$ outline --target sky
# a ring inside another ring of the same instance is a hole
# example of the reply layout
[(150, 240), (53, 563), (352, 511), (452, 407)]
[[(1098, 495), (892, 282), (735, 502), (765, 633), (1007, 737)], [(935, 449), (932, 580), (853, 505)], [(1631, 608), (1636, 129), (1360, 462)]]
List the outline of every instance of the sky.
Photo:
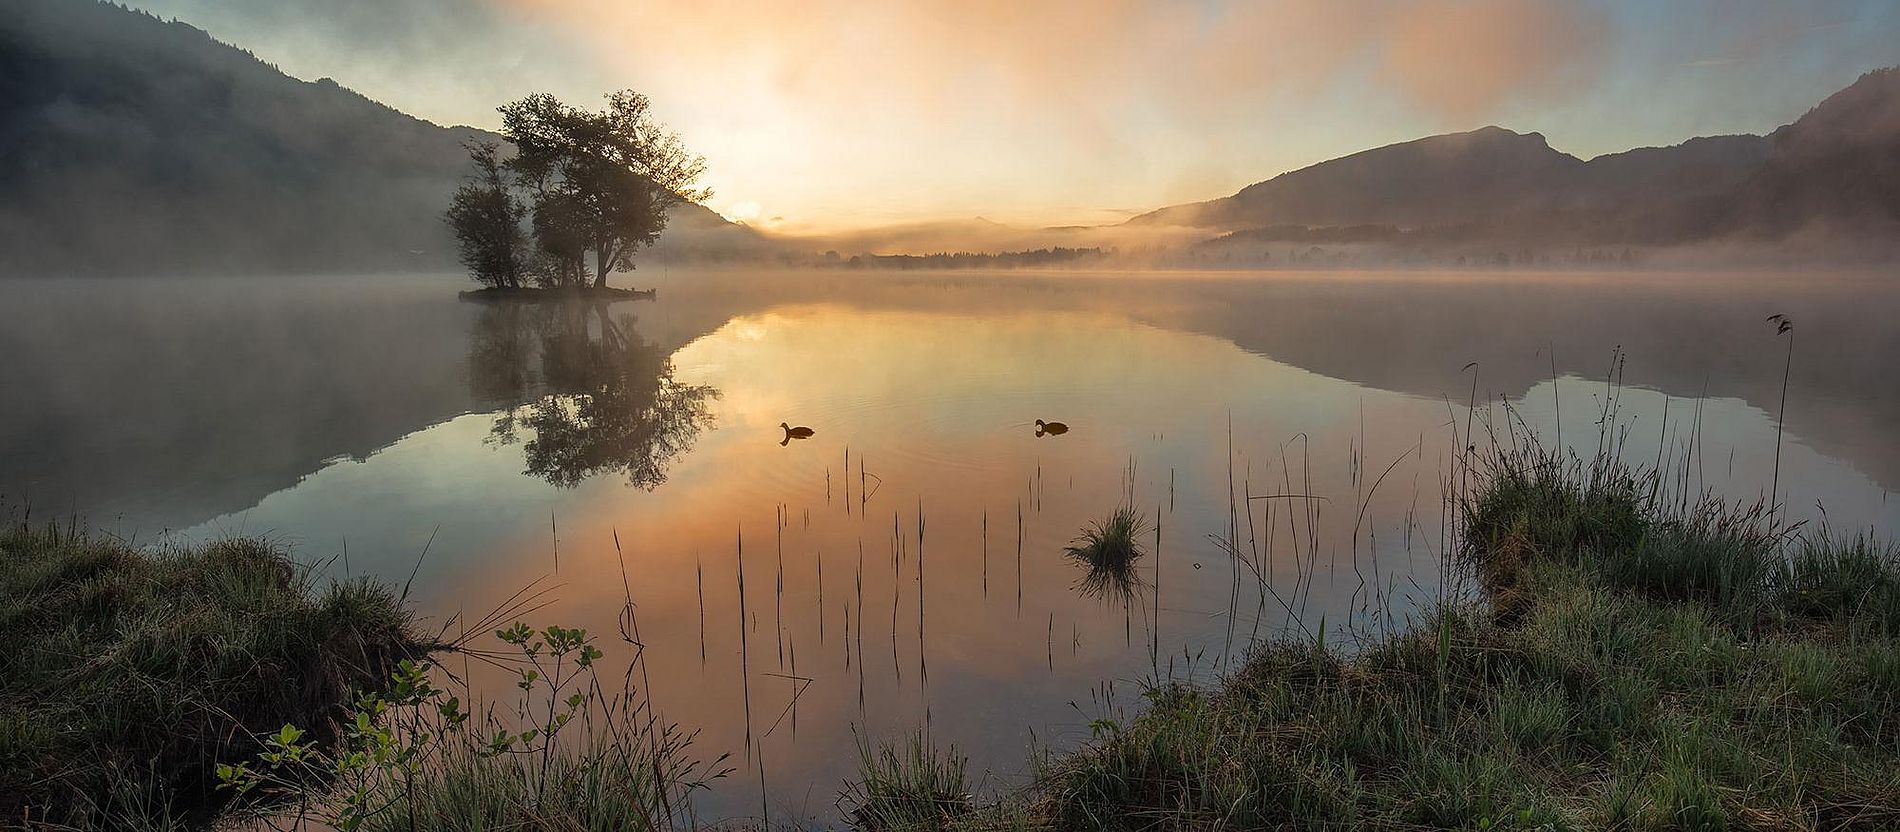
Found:
[(633, 88), (652, 97), (655, 113), (707, 160), (711, 208), (762, 228), (797, 234), (976, 217), (1023, 226), (1108, 223), (1161, 206), (1222, 196), (1285, 171), (1382, 144), (1492, 124), (1544, 134), (1555, 148), (1585, 157), (1704, 135), (1771, 131), (1870, 69), (1900, 64), (1900, 3), (1892, 0), (1121, 0), (691, 0), (131, 0), (131, 5), (196, 25), (306, 80), (329, 77), (372, 98), (440, 124), (498, 127), (497, 105), (536, 91), (593, 107), (612, 89)]

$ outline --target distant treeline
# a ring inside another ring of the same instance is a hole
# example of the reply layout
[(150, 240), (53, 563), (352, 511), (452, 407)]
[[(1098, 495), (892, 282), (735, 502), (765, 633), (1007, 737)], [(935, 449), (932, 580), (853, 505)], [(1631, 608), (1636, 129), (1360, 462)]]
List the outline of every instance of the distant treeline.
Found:
[(992, 253), (959, 252), (922, 255), (853, 255), (846, 259), (833, 250), (823, 254), (823, 263), (847, 268), (912, 269), (952, 269), (1025, 268), (1072, 264), (1103, 259), (1110, 253), (1098, 247), (1081, 248), (1052, 247), (1032, 250)]
[(1452, 225), (1410, 228), (1384, 225), (1321, 226), (1280, 225), (1232, 232), (1174, 251), (1162, 251), (1147, 260), (1155, 266), (1178, 268), (1252, 269), (1291, 268), (1605, 268), (1634, 266), (1643, 260), (1637, 247), (1622, 245), (1596, 246), (1557, 243), (1523, 244), (1488, 238), (1472, 225)]
[(1548, 249), (1576, 249), (1588, 247), (1562, 235), (1497, 234), (1494, 229), (1475, 223), (1457, 223), (1405, 227), (1389, 224), (1362, 224), (1317, 226), (1282, 224), (1232, 231), (1196, 244), (1199, 248), (1218, 248), (1257, 243), (1279, 242), (1284, 243), (1333, 244), (1365, 243), (1427, 245), (1443, 247), (1500, 244), (1518, 248), (1526, 246)]

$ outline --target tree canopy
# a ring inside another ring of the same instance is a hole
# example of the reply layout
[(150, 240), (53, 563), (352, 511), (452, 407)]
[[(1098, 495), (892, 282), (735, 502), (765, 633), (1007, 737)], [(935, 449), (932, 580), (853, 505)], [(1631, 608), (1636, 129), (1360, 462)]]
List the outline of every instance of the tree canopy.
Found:
[[(606, 109), (596, 112), (567, 105), (548, 93), (538, 93), (502, 106), (503, 133), (515, 152), (503, 161), (493, 146), (470, 147), (476, 172), (456, 195), (447, 215), (473, 278), (487, 286), (517, 287), (524, 276), (542, 287), (605, 285), (608, 274), (633, 268), (636, 251), (656, 240), (666, 224), (668, 209), (683, 201), (702, 201), (711, 191), (694, 185), (704, 172), (704, 159), (689, 152), (677, 136), (652, 119), (649, 99), (635, 91), (625, 90), (608, 95)], [(523, 238), (521, 223), (527, 221), (534, 245), (526, 252), (510, 244)]]
[(468, 149), (476, 171), (456, 192), (446, 217), (456, 237), (460, 262), (478, 282), (497, 288), (519, 288), (527, 274), (531, 259), (521, 227), (527, 209), (510, 189), (498, 156), (498, 145), (491, 143), (470, 143)]

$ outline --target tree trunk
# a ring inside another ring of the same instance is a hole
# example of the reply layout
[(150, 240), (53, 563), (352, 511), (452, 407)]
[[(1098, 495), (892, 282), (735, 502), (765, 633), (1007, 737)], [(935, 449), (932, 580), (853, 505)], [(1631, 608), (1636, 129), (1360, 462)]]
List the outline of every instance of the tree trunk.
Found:
[(606, 287), (607, 274), (613, 258), (613, 254), (610, 244), (603, 242), (596, 247), (596, 277), (594, 285), (597, 289)]

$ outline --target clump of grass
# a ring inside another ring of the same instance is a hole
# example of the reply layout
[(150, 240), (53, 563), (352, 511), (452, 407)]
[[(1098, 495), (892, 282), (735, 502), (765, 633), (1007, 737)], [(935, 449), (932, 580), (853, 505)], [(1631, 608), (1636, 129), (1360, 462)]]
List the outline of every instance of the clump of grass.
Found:
[(1612, 585), (1633, 589), (1662, 600), (1701, 601), (1740, 625), (1754, 622), (1764, 611), (1763, 605), (1768, 601), (1769, 580), (1781, 555), (1782, 534), (1775, 529), (1764, 504), (1731, 507), (1708, 499), (1682, 512), (1652, 514), (1646, 534), (1635, 544), (1601, 550), (1584, 559), (1595, 564)]
[(1656, 473), (1635, 471), (1617, 459), (1601, 458), (1588, 463), (1531, 447), (1495, 453), (1488, 459), (1481, 490), (1459, 502), (1465, 530), (1459, 553), (1476, 569), (1481, 582), (1503, 606), (1514, 608), (1519, 600), (1511, 590), (1516, 575), (1531, 559), (1552, 559), (1596, 569), (1612, 585), (1637, 590), (1663, 600), (1703, 600), (1739, 622), (1753, 622), (1762, 613), (1786, 536), (1766, 503), (1731, 505), (1711, 498), (1673, 503), (1659, 499)]
[(953, 746), (941, 751), (921, 733), (913, 733), (902, 744), (883, 744), (874, 748), (869, 741), (860, 739), (860, 764), (857, 782), (849, 784), (841, 798), (841, 808), (856, 828), (873, 832), (890, 832), (894, 830), (940, 830), (952, 828), (956, 821), (972, 812), (974, 804), (967, 782), (967, 760)]
[[(266, 825), (382, 832), (481, 829), (597, 830), (662, 830), (691, 820), (689, 793), (729, 774), (722, 757), (705, 768), (687, 754), (696, 736), (659, 720), (627, 675), (621, 691), (610, 694), (600, 683), (596, 664), (605, 655), (585, 629), (550, 626), (539, 630), (520, 622), (494, 632), (512, 651), (468, 651), (517, 674), (521, 697), (513, 709), (464, 703), (463, 697), (436, 684), (441, 675), (420, 662), (402, 661), (382, 692), (360, 694), (349, 708), (335, 743), (317, 743), (289, 724), (260, 739), (271, 749), (255, 763), (220, 767), (219, 782), (230, 791), (263, 798), (255, 803)], [(644, 677), (643, 658), (633, 662)]]
[(213, 773), (220, 763), (253, 758), (265, 749), (254, 735), (292, 721), (321, 728), (360, 689), (386, 682), (397, 662), (423, 649), (410, 614), (387, 587), (367, 582), (339, 583), (320, 590), (280, 549), (256, 540), (236, 539), (162, 552), (147, 551), (70, 527), (11, 525), (0, 531), (0, 817), (62, 826), (156, 826), (209, 816), (228, 802)]
[(385, 781), (389, 802), (384, 810), (368, 816), (359, 828), (364, 832), (457, 832), (478, 829), (664, 830), (674, 828), (668, 784), (659, 779), (686, 743), (676, 735), (663, 747), (632, 746), (596, 740), (582, 749), (554, 754), (547, 763), (545, 783), (539, 771), (517, 755), (488, 755), (467, 744), (452, 744), (412, 782)]
[(1791, 614), (1830, 621), (1855, 621), (1883, 637), (1900, 634), (1900, 553), (1863, 534), (1850, 537), (1835, 537), (1823, 532), (1800, 540), (1777, 576), (1778, 601)]
[(1512, 451), (1501, 451), (1484, 459), (1483, 487), (1457, 507), (1464, 521), (1463, 554), (1481, 560), (1510, 545), (1526, 545), (1539, 555), (1572, 554), (1611, 550), (1633, 546), (1647, 533), (1653, 501), (1653, 477), (1639, 475), (1620, 465), (1589, 464), (1532, 446)]
[(1066, 555), (1085, 568), (1085, 572), (1079, 586), (1084, 593), (1094, 597), (1128, 599), (1139, 589), (1139, 579), (1135, 569), (1136, 563), (1146, 553), (1141, 540), (1147, 529), (1146, 521), (1142, 514), (1130, 506), (1119, 507), (1105, 519), (1094, 521), (1065, 548)]

